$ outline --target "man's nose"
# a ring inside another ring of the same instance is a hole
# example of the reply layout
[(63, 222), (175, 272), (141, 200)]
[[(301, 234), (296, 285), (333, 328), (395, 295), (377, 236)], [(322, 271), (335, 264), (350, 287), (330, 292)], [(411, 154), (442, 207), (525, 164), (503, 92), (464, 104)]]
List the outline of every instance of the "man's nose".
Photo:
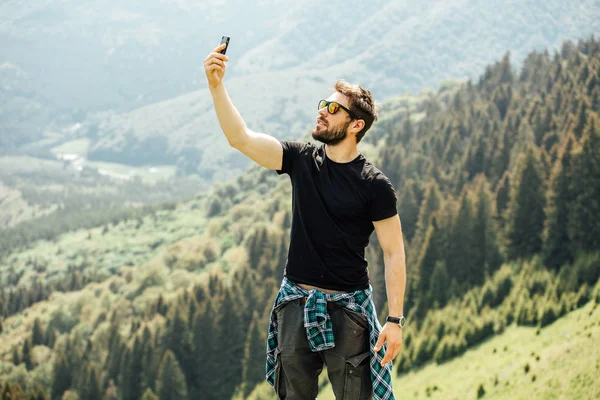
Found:
[(322, 108), (317, 112), (323, 117), (326, 117), (328, 113), (327, 111), (327, 107), (324, 107)]

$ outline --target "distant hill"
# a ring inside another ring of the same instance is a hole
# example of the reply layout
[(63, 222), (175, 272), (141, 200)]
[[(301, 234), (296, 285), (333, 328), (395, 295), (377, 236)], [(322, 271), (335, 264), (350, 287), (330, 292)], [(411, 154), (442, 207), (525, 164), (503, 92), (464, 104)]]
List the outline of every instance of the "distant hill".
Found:
[[(227, 83), (237, 107), (251, 127), (282, 137), (298, 137), (314, 124), (316, 101), (327, 94), (335, 79), (341, 77), (370, 87), (378, 101), (403, 92), (437, 86), (442, 80), (473, 77), (487, 64), (509, 48), (517, 66), (531, 49), (559, 49), (562, 40), (582, 38), (600, 30), (600, 7), (592, 0), (574, 2), (533, 0), (507, 3), (434, 1), (425, 3), (382, 0), (369, 3), (335, 0), (324, 10), (316, 0), (289, 5), (273, 0), (251, 3), (231, 1), (209, 6), (188, 1), (170, 2), (128, 0), (110, 8), (95, 0), (70, 6), (52, 1), (41, 6), (19, 1), (0, 5), (4, 21), (0, 33), (0, 98), (3, 103), (0, 117), (0, 153), (18, 150), (39, 154), (75, 138), (87, 137), (91, 140), (88, 156), (94, 160), (133, 164), (176, 164), (187, 173), (199, 173), (207, 178), (221, 179), (243, 170), (248, 163), (231, 152), (221, 135), (206, 87), (201, 61), (224, 33), (232, 37)], [(82, 122), (80, 130), (67, 129)]]

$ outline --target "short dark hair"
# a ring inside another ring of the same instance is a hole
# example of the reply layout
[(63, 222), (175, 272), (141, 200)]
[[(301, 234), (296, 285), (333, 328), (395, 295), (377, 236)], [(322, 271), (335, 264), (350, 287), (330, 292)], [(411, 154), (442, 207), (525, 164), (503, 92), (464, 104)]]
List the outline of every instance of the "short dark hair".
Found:
[(356, 136), (357, 143), (361, 141), (365, 134), (377, 119), (378, 115), (375, 104), (370, 91), (357, 84), (351, 84), (342, 79), (338, 79), (335, 84), (334, 90), (348, 97), (350, 102), (349, 108), (356, 119), (363, 119), (365, 123), (363, 128)]

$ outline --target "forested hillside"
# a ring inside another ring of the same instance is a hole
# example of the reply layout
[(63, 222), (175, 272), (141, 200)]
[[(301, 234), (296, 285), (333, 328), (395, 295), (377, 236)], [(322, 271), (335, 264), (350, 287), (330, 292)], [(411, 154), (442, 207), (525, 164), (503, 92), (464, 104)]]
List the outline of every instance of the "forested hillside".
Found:
[[(485, 69), (478, 80), (443, 89), (406, 109), (391, 110), (368, 140), (380, 153), (371, 159), (389, 176), (399, 193), (398, 207), (407, 245), (408, 288), (405, 305), (409, 323), (404, 335), (404, 345), (394, 367), (398, 375), (429, 362), (443, 363), (513, 324), (543, 327), (592, 300), (600, 304), (600, 202), (600, 43), (592, 37), (577, 43), (566, 42), (558, 53), (531, 52), (519, 71), (512, 68), (509, 55)], [(28, 242), (28, 248), (6, 251), (0, 264), (0, 382), (13, 399), (194, 399), (265, 398), (264, 364), (268, 314), (280, 281), (289, 242), (291, 198), (289, 180), (255, 166), (243, 176), (218, 186), (209, 195), (187, 203), (111, 223), (99, 228), (69, 232), (46, 241)], [(383, 316), (386, 312), (382, 254), (374, 236), (367, 254), (377, 310)]]

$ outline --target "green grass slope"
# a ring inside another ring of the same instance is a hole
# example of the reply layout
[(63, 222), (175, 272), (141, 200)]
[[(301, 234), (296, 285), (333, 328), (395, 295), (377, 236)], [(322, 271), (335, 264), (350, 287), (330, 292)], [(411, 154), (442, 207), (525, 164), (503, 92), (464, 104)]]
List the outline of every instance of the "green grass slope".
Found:
[[(469, 350), (461, 356), (440, 365), (431, 363), (394, 379), (393, 383), (397, 399), (477, 399), (480, 385), (485, 393), (480, 398), (489, 399), (545, 399), (571, 399), (576, 400), (600, 398), (600, 347), (598, 343), (600, 336), (600, 307), (593, 300), (585, 306), (569, 313), (552, 324), (540, 329), (534, 327), (510, 326), (501, 334)], [(331, 400), (335, 398), (328, 384), (320, 393), (319, 400)]]

